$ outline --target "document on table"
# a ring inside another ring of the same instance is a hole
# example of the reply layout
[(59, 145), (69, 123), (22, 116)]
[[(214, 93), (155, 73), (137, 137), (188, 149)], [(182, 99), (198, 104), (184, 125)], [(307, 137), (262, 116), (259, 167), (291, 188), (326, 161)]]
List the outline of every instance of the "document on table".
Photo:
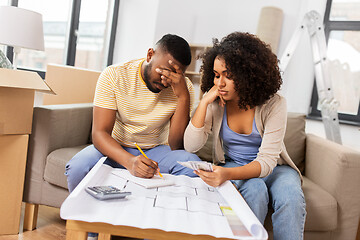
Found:
[(152, 188), (168, 186), (173, 185), (174, 183), (173, 179), (167, 175), (163, 176), (163, 178), (159, 177), (161, 176), (156, 175), (149, 179), (137, 177), (132, 175), (129, 171), (123, 170), (125, 171), (114, 171), (113, 174), (130, 181), (140, 185), (146, 188)]
[[(192, 178), (185, 176), (163, 175), (166, 180), (171, 180), (172, 185), (152, 188), (147, 188), (135, 182), (132, 175), (126, 170), (113, 168), (102, 163), (106, 159), (102, 159), (89, 173), (64, 202), (59, 213), (63, 219), (75, 220), (91, 222), (103, 222), (115, 225), (120, 225), (148, 229), (156, 229), (186, 233), (196, 235), (208, 235), (220, 238), (241, 239), (267, 239), (267, 233), (238, 192), (229, 181), (217, 188), (206, 185), (200, 178)], [(89, 186), (112, 185), (123, 190), (133, 192), (123, 200), (114, 200), (100, 201), (88, 195), (84, 189)]]

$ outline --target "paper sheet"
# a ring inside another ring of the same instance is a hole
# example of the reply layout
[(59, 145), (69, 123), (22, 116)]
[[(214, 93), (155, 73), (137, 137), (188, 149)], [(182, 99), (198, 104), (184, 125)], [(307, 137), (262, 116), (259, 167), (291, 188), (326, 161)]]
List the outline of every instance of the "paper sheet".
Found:
[[(218, 188), (210, 187), (199, 178), (190, 178), (186, 176), (175, 176), (167, 174), (162, 174), (175, 182), (172, 186), (147, 189), (123, 177), (117, 176), (127, 170), (118, 169), (102, 164), (106, 159), (102, 159), (89, 173), (64, 202), (60, 210), (60, 214), (63, 219), (76, 220), (91, 222), (103, 222), (115, 225), (121, 225), (142, 228), (153, 228), (168, 231), (173, 231), (191, 234), (203, 234), (218, 237), (237, 239), (267, 239), (267, 233), (236, 190), (230, 182)], [(133, 193), (122, 200), (115, 200), (100, 201), (87, 194), (84, 189), (88, 186), (111, 185)], [(222, 205), (231, 207), (237, 215), (238, 223), (244, 226), (242, 236), (235, 236), (231, 224), (221, 210)]]
[(120, 171), (113, 170), (112, 174), (116, 175), (122, 178), (130, 181), (140, 185), (146, 188), (153, 188), (167, 186), (173, 185), (174, 183), (173, 179), (166, 175), (161, 178), (162, 177), (156, 175), (154, 176), (150, 179), (142, 178), (131, 175), (129, 171), (121, 169), (116, 169)]

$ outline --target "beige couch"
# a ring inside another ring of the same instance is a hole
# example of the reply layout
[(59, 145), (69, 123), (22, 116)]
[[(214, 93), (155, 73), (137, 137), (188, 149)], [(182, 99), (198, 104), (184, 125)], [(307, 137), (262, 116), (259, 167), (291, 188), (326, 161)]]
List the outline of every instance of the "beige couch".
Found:
[[(293, 160), (305, 174), (303, 187), (307, 205), (307, 214), (305, 228), (305, 239), (327, 239), (350, 240), (355, 239), (359, 221), (360, 211), (360, 152), (355, 151), (311, 134), (305, 134), (305, 115), (289, 113), (285, 142), (289, 153)], [(92, 115), (92, 104), (69, 104), (67, 105), (53, 105), (37, 107), (34, 110), (33, 130), (30, 139), (23, 200), (26, 204), (25, 229), (32, 229), (36, 227), (37, 205), (45, 205), (59, 207), (68, 195), (66, 177), (64, 173), (65, 164), (75, 154), (90, 142), (90, 138)], [(202, 158), (211, 159), (207, 153), (212, 152), (205, 148), (197, 154)], [(271, 221), (269, 217), (265, 224), (271, 236)]]

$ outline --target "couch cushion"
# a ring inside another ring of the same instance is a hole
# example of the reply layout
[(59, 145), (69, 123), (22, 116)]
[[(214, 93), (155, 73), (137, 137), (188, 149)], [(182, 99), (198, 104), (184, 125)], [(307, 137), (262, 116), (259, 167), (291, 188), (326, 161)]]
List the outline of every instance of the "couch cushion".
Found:
[(304, 173), (305, 163), (304, 161), (305, 157), (305, 142), (306, 138), (305, 129), (305, 115), (298, 113), (294, 113), (288, 112), (287, 125), (284, 141), (286, 149), (292, 160), (296, 165), (302, 173)]
[[(305, 197), (307, 214), (305, 224), (305, 231), (322, 232), (331, 231), (337, 229), (337, 203), (334, 197), (324, 190), (319, 186), (307, 178), (303, 176), (303, 183), (302, 187)], [(269, 231), (273, 230), (272, 229), (271, 215), (273, 212), (272, 208), (270, 208), (264, 224), (265, 228)]]
[(58, 149), (52, 152), (47, 156), (45, 169), (44, 174), (44, 180), (52, 184), (68, 189), (67, 184), (67, 179), (64, 173), (65, 173), (65, 166), (70, 159), (77, 153), (88, 145), (83, 145), (75, 147), (65, 148)]
[(305, 197), (307, 214), (305, 226), (305, 230), (312, 231), (328, 231), (335, 230), (337, 226), (337, 202), (335, 198), (319, 186), (307, 178), (303, 177), (304, 181), (302, 186)]

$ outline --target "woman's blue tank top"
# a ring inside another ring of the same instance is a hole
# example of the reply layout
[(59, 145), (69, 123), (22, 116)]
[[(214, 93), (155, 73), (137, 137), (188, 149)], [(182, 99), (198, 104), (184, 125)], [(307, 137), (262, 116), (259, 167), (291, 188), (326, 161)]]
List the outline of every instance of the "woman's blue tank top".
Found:
[(235, 132), (229, 128), (227, 121), (226, 107), (225, 107), (222, 124), (220, 131), (220, 137), (223, 142), (223, 147), (226, 158), (230, 158), (234, 161), (240, 165), (245, 165), (254, 160), (257, 156), (262, 140), (255, 123), (255, 117), (253, 121), (252, 131), (250, 135), (244, 134), (240, 134)]

